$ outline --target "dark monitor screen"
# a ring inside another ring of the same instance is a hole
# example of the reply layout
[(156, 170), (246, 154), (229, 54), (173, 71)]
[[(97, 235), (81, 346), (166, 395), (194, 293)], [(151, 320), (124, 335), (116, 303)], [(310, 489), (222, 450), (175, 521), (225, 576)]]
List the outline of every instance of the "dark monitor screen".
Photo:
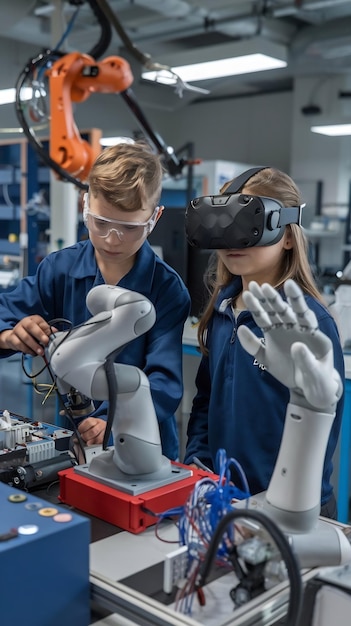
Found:
[(177, 271), (184, 281), (188, 288), (192, 302), (191, 311), (192, 316), (198, 317), (202, 311), (207, 300), (208, 294), (204, 282), (204, 277), (207, 267), (208, 261), (213, 251), (194, 248), (188, 245), (185, 230), (185, 208), (172, 208), (170, 207), (165, 209), (155, 228), (148, 238), (150, 245), (154, 247), (158, 247), (162, 248), (162, 255), (164, 260)]
[(185, 231), (185, 207), (181, 208), (166, 208), (151, 234), (149, 235), (148, 240), (151, 246), (160, 246), (162, 249), (163, 258), (170, 266), (174, 268), (187, 284), (187, 250), (188, 246)]

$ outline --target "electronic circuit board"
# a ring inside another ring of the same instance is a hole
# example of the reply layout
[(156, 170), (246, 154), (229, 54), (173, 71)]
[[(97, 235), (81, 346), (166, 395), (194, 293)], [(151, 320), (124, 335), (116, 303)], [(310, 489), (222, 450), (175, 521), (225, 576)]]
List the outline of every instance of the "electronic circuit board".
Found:
[(45, 422), (33, 421), (28, 418), (12, 413), (5, 409), (0, 411), (0, 481), (17, 488), (28, 490), (56, 479), (58, 471), (71, 467), (76, 463), (70, 451), (70, 443), (73, 431)]

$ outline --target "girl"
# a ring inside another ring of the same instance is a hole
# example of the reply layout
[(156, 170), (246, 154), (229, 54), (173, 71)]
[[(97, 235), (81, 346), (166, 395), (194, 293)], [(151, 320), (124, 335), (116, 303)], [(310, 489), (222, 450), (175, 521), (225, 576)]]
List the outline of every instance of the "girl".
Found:
[[(208, 273), (212, 277), (209, 284), (210, 298), (199, 323), (198, 336), (202, 357), (196, 379), (197, 393), (194, 399), (188, 426), (185, 463), (192, 464), (195, 457), (213, 470), (218, 449), (225, 449), (228, 457), (234, 457), (244, 469), (252, 495), (267, 490), (278, 454), (290, 391), (265, 370), (242, 346), (237, 337), (237, 327), (245, 324), (255, 335), (262, 337), (263, 333), (245, 307), (242, 296), (250, 281), (270, 284), (284, 295), (282, 288), (287, 279), (293, 279), (305, 293), (306, 304), (316, 315), (320, 330), (332, 340), (334, 354), (334, 366), (344, 381), (344, 361), (336, 324), (324, 304), (312, 275), (307, 256), (307, 241), (299, 225), (295, 223), (285, 226), (283, 236), (272, 245), (217, 250), (215, 254), (215, 268)], [(223, 195), (230, 186), (230, 192), (277, 199), (285, 207), (298, 207), (301, 203), (299, 190), (291, 178), (275, 168), (256, 168), (225, 184), (220, 191)], [(321, 515), (336, 518), (336, 503), (330, 478), (333, 470), (332, 459), (340, 429), (343, 406), (343, 395), (338, 403), (325, 457), (321, 498)]]

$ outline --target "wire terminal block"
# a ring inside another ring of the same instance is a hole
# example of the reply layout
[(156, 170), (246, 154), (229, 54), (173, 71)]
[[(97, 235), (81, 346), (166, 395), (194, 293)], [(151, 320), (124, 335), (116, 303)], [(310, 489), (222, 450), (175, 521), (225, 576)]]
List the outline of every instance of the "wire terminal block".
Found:
[(186, 578), (188, 563), (188, 547), (185, 545), (180, 547), (165, 557), (164, 566), (163, 587), (163, 591), (168, 594), (172, 593), (173, 588), (178, 582), (180, 580)]

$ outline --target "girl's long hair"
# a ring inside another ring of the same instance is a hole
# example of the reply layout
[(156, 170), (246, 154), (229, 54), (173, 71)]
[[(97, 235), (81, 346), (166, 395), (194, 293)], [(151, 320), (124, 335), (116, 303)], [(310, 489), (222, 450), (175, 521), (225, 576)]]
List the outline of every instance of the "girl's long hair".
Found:
[[(305, 293), (313, 297), (324, 304), (323, 299), (314, 279), (308, 258), (308, 243), (301, 227), (295, 224), (291, 224), (285, 227), (291, 230), (292, 248), (284, 250), (281, 261), (279, 279), (273, 287), (280, 289), (287, 279), (293, 279)], [(299, 189), (291, 178), (283, 172), (274, 168), (266, 168), (253, 175), (245, 185), (246, 192), (255, 195), (269, 197), (279, 200), (285, 207), (298, 206), (302, 203)], [(234, 276), (229, 271), (215, 252), (210, 258), (205, 277), (205, 283), (209, 293), (209, 299), (200, 320), (198, 330), (198, 338), (201, 351), (207, 355), (206, 341), (207, 327), (213, 312), (215, 302), (221, 289), (233, 281)], [(223, 194), (232, 181), (228, 181), (219, 191)]]

